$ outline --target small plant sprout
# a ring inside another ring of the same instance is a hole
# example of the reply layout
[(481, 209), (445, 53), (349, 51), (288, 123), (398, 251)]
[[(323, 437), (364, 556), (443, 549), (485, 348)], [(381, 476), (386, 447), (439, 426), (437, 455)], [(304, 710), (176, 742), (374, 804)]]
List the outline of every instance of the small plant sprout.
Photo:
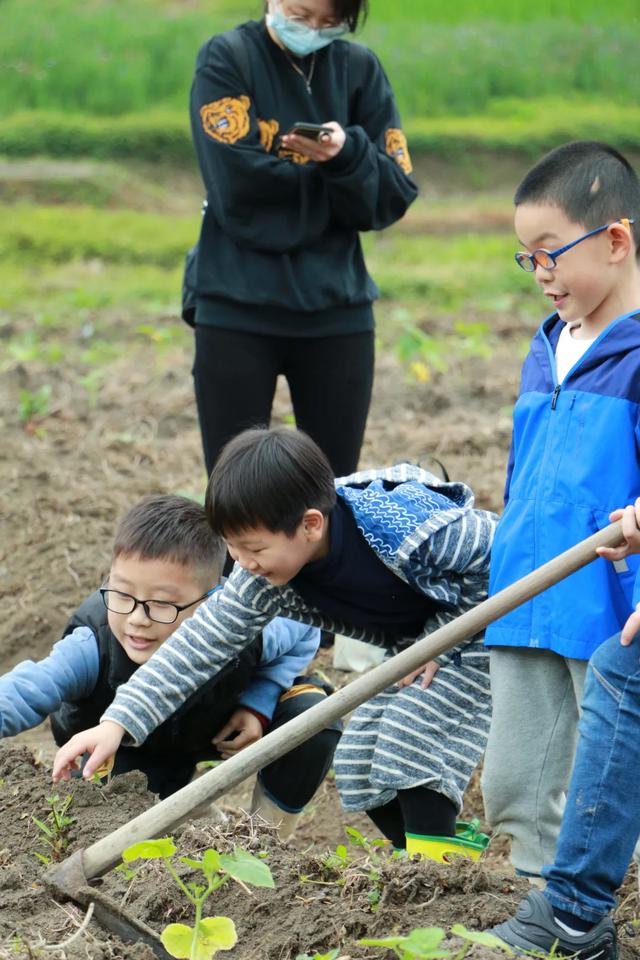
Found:
[(347, 846), (343, 844), (339, 844), (334, 851), (327, 854), (323, 859), (323, 866), (329, 869), (334, 869), (339, 871), (347, 867), (349, 863), (349, 858)]
[(454, 960), (461, 960), (474, 943), (489, 949), (499, 949), (509, 956), (513, 956), (513, 951), (502, 940), (492, 933), (484, 931), (471, 931), (461, 924), (456, 924), (451, 927), (451, 935), (458, 937), (464, 941), (463, 947), (455, 955)]
[(442, 945), (445, 935), (444, 929), (436, 927), (414, 929), (408, 936), (397, 936), (378, 939), (365, 939), (358, 941), (359, 945), (380, 947), (391, 951), (401, 960), (462, 960), (472, 945), (477, 944), (489, 949), (500, 949), (509, 956), (513, 955), (512, 950), (495, 935), (487, 932), (469, 930), (461, 924), (455, 924), (451, 929), (450, 934), (463, 940), (462, 948), (448, 949)]
[(37, 432), (37, 422), (48, 415), (50, 407), (51, 388), (49, 384), (44, 384), (35, 391), (24, 389), (20, 390), (18, 401), (18, 416), (20, 421), (28, 432), (33, 434)]
[(105, 376), (105, 371), (100, 369), (93, 369), (79, 379), (79, 383), (84, 388), (89, 407), (93, 409), (97, 406), (99, 391)]
[(180, 856), (179, 861), (202, 875), (200, 881), (185, 881), (178, 874), (172, 862), (177, 850), (173, 840), (169, 837), (134, 844), (123, 852), (123, 861), (125, 865), (137, 860), (162, 859), (168, 872), (178, 887), (194, 906), (195, 920), (193, 927), (179, 923), (170, 924), (162, 931), (161, 938), (163, 945), (171, 956), (185, 960), (210, 960), (219, 950), (231, 950), (238, 940), (234, 923), (230, 918), (219, 916), (203, 918), (202, 913), (205, 902), (213, 892), (231, 879), (247, 890), (246, 884), (262, 887), (275, 887), (269, 867), (261, 860), (244, 850), (236, 847), (232, 855), (220, 854), (212, 849), (205, 850), (201, 860)]
[(353, 852), (346, 844), (339, 844), (334, 851), (327, 854), (319, 861), (322, 868), (319, 879), (307, 874), (300, 877), (301, 882), (346, 888), (354, 884), (361, 888), (363, 878), (369, 885), (367, 895), (370, 908), (374, 913), (378, 909), (383, 891), (382, 869), (387, 860), (394, 857), (382, 856), (382, 850), (390, 848), (389, 841), (381, 839), (369, 840), (359, 830), (348, 826), (345, 830), (350, 845), (360, 849), (361, 853)]
[(357, 942), (361, 945), (379, 947), (392, 951), (399, 960), (439, 960), (439, 958), (450, 958), (450, 952), (441, 946), (445, 933), (443, 929), (438, 927), (418, 928), (414, 930), (407, 936), (395, 936), (378, 939), (363, 939)]
[(363, 848), (370, 854), (377, 854), (381, 848), (389, 847), (389, 841), (381, 838), (373, 840), (370, 840), (354, 827), (349, 826), (344, 829), (350, 843), (355, 846)]
[(62, 800), (56, 795), (45, 798), (51, 809), (44, 821), (32, 815), (32, 820), (40, 830), (40, 838), (50, 849), (50, 855), (46, 855), (34, 850), (35, 856), (43, 863), (47, 865), (62, 858), (69, 844), (68, 832), (71, 825), (76, 821), (76, 817), (67, 813), (73, 801), (73, 795), (68, 795)]
[(454, 322), (452, 332), (436, 336), (425, 333), (420, 327), (414, 325), (406, 326), (395, 342), (396, 353), (401, 362), (406, 366), (414, 379), (420, 383), (426, 383), (431, 380), (434, 372), (444, 374), (449, 370), (452, 360), (466, 356), (488, 358), (492, 357), (495, 347), (495, 340), (486, 322)]

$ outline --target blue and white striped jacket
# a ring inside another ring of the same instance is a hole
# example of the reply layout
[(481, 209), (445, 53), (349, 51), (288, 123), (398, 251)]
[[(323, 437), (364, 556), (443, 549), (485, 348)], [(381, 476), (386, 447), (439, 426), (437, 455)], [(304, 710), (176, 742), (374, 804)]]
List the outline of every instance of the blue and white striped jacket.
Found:
[[(441, 611), (424, 627), (427, 633), (486, 597), (490, 550), (497, 519), (493, 513), (473, 509), (473, 492), (462, 483), (445, 483), (417, 466), (405, 464), (380, 471), (364, 471), (336, 480), (337, 493), (349, 507), (364, 538), (389, 569), (406, 582), (443, 605)], [(177, 708), (199, 686), (216, 673), (275, 616), (282, 616), (330, 631), (388, 647), (392, 641), (372, 623), (370, 629), (357, 628), (346, 622), (334, 620), (306, 602), (291, 586), (273, 586), (264, 578), (244, 570), (237, 563), (214, 604), (206, 600), (176, 631), (146, 664), (140, 667), (129, 682), (119, 687), (115, 700), (103, 716), (122, 725), (137, 744)]]

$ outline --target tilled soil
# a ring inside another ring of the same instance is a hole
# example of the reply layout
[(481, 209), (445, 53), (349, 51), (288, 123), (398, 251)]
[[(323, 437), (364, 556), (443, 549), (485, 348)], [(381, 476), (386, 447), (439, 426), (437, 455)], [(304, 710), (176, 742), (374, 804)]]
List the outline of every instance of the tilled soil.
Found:
[[(205, 481), (190, 378), (191, 346), (187, 335), (167, 351), (141, 345), (130, 332), (135, 318), (114, 315), (111, 335), (122, 344), (122, 356), (110, 366), (96, 399), (82, 386), (79, 371), (64, 357), (54, 366), (4, 364), (0, 369), (0, 424), (3, 452), (0, 462), (0, 672), (23, 659), (45, 657), (71, 612), (107, 573), (111, 538), (117, 517), (140, 496), (155, 492), (202, 493)], [(505, 842), (498, 841), (484, 864), (443, 867), (429, 863), (385, 862), (377, 866), (379, 903), (372, 905), (371, 863), (355, 848), (348, 869), (336, 876), (322, 867), (322, 855), (344, 841), (344, 819), (330, 778), (304, 815), (294, 845), (282, 847), (269, 830), (242, 815), (251, 787), (239, 790), (223, 804), (233, 817), (225, 832), (203, 819), (189, 823), (177, 830), (181, 855), (212, 845), (224, 851), (235, 844), (267, 852), (277, 889), (246, 894), (233, 885), (224, 886), (210, 905), (212, 913), (232, 916), (238, 927), (239, 943), (229, 955), (247, 960), (295, 960), (297, 954), (341, 947), (344, 957), (375, 957), (381, 953), (355, 945), (362, 935), (381, 936), (436, 924), (448, 929), (457, 922), (482, 930), (510, 914), (526, 888), (508, 866)], [(374, 397), (361, 464), (377, 467), (405, 459), (429, 465), (428, 456), (438, 456), (454, 479), (463, 479), (474, 489), (478, 506), (499, 511), (510, 432), (510, 409), (516, 394), (522, 345), (531, 332), (521, 317), (497, 313), (493, 331), (497, 343), (491, 358), (452, 357), (448, 373), (421, 384), (411, 380), (392, 355), (379, 353)], [(49, 777), (53, 745), (46, 724), (0, 746), (0, 957), (129, 958), (143, 960), (151, 955), (146, 945), (123, 945), (93, 921), (78, 933), (83, 912), (45, 887), (39, 853), (46, 852), (32, 817), (46, 818), (53, 789)], [(73, 792), (68, 852), (92, 843), (154, 802), (140, 778), (132, 775), (103, 788), (80, 782), (56, 791), (60, 797)], [(127, 909), (157, 929), (181, 916), (180, 897), (154, 864), (137, 878), (126, 898)], [(618, 915), (624, 960), (640, 956), (633, 920), (638, 911), (635, 880), (629, 879)], [(21, 424), (18, 415), (20, 390), (35, 390), (45, 381), (53, 388), (48, 414)], [(291, 415), (288, 394), (284, 387), (277, 394), (273, 420), (280, 421)], [(464, 814), (483, 817), (479, 788), (474, 780)], [(125, 893), (122, 876), (110, 874), (100, 885), (118, 900)], [(0, 328), (0, 340), (23, 330), (29, 318), (15, 318)], [(369, 837), (378, 836), (364, 816), (347, 821)], [(344, 682), (331, 668), (331, 652), (323, 651), (318, 666), (334, 679)], [(72, 943), (53, 952), (44, 946), (68, 941)]]
[[(282, 960), (310, 950), (328, 951), (339, 945), (351, 957), (372, 956), (355, 942), (361, 937), (385, 937), (420, 926), (439, 925), (446, 929), (459, 920), (474, 930), (505, 918), (527, 886), (525, 882), (514, 879), (505, 863), (499, 869), (465, 863), (451, 867), (405, 861), (391, 861), (387, 852), (374, 856), (359, 848), (349, 847), (349, 862), (343, 867), (327, 866), (321, 848), (301, 850), (281, 844), (270, 826), (242, 814), (221, 827), (204, 818), (183, 824), (174, 834), (181, 856), (196, 857), (209, 847), (227, 853), (237, 845), (255, 854), (265, 852), (276, 885), (274, 890), (252, 888), (248, 894), (233, 883), (222, 887), (210, 902), (210, 913), (232, 917), (237, 927), (239, 943), (230, 955), (247, 960)], [(0, 820), (2, 824), (0, 941), (8, 957), (11, 940), (36, 956), (42, 947), (70, 940), (84, 914), (46, 883), (38, 855), (51, 852), (32, 816), (46, 822), (51, 792), (47, 766), (36, 763), (26, 747), (0, 743)], [(75, 818), (65, 834), (65, 856), (89, 845), (150, 805), (155, 798), (146, 792), (143, 775), (133, 773), (113, 780), (106, 788), (76, 780), (56, 793), (60, 800), (73, 796), (67, 813)], [(147, 863), (132, 883), (116, 870), (97, 882), (98, 890), (112, 898), (115, 912), (122, 908), (159, 931), (169, 923), (192, 921), (192, 909), (159, 862)], [(140, 960), (153, 955), (145, 945), (125, 946), (92, 922), (65, 950), (64, 956), (101, 958), (134, 957)]]

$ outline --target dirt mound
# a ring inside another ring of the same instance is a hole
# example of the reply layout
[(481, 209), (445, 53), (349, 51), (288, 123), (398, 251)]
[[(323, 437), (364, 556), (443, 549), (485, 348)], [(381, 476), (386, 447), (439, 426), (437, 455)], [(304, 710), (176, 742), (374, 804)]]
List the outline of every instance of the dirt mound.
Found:
[[(344, 864), (317, 852), (303, 852), (281, 844), (270, 826), (244, 815), (221, 827), (203, 819), (188, 822), (174, 832), (180, 855), (194, 858), (210, 847), (224, 854), (238, 847), (265, 856), (275, 880), (275, 890), (252, 888), (249, 894), (230, 882), (210, 899), (207, 913), (232, 917), (238, 929), (238, 945), (229, 955), (247, 960), (284, 960), (312, 950), (329, 950), (339, 946), (355, 958), (368, 954), (354, 942), (360, 937), (385, 936), (417, 926), (442, 925), (445, 929), (461, 919), (473, 928), (492, 924), (508, 914), (527, 885), (511, 877), (507, 868), (497, 871), (464, 863), (452, 867), (390, 859), (388, 853), (376, 854), (358, 847), (350, 847)], [(86, 847), (151, 805), (156, 799), (146, 791), (144, 777), (136, 773), (117, 778), (105, 787), (77, 779), (57, 790), (57, 809), (64, 803), (70, 823), (61, 832), (64, 849), (55, 854), (34, 817), (51, 826), (52, 789), (47, 769), (24, 747), (0, 743), (0, 828), (2, 832), (0, 946), (12, 944), (17, 956), (67, 941), (81, 923), (82, 913), (48, 888), (42, 857), (62, 857)], [(159, 861), (147, 863), (132, 882), (115, 870), (97, 882), (97, 887), (135, 916), (159, 931), (170, 922), (192, 922), (192, 909)], [(151, 957), (148, 947), (124, 945), (93, 922), (65, 950), (66, 957)]]
[[(405, 934), (415, 927), (440, 926), (447, 931), (458, 922), (473, 930), (483, 930), (508, 916), (528, 889), (527, 882), (514, 877), (506, 861), (492, 858), (478, 864), (465, 862), (449, 865), (395, 859), (389, 852), (351, 844), (339, 858), (335, 850), (301, 849), (281, 844), (270, 827), (257, 818), (240, 815), (221, 826), (205, 818), (186, 822), (173, 833), (180, 856), (196, 858), (209, 848), (228, 854), (237, 846), (263, 858), (269, 864), (276, 888), (242, 888), (230, 881), (209, 899), (204, 915), (231, 916), (237, 928), (238, 944), (228, 955), (239, 960), (296, 960), (297, 955), (340, 948), (342, 955), (357, 960), (382, 956), (381, 952), (357, 945), (357, 939)], [(75, 960), (152, 960), (153, 953), (144, 943), (126, 944), (92, 921), (82, 930), (83, 911), (49, 888), (45, 880), (46, 867), (38, 856), (53, 854), (34, 818), (50, 824), (52, 790), (48, 770), (23, 746), (0, 743), (0, 827), (3, 845), (0, 854), (0, 957), (37, 957), (45, 954)], [(66, 848), (58, 854), (63, 857), (91, 844), (152, 804), (156, 799), (146, 791), (143, 776), (134, 772), (116, 779), (106, 787), (75, 780), (57, 791), (57, 806), (67, 802), (66, 814), (71, 821), (63, 831)], [(132, 880), (116, 869), (93, 884), (115, 904), (159, 932), (170, 922), (193, 923), (193, 911), (160, 861), (149, 861)], [(618, 915), (623, 960), (637, 960), (640, 954), (632, 918), (637, 896), (630, 882)], [(474, 946), (473, 957), (490, 956), (494, 953)], [(176, 862), (177, 871), (186, 879), (189, 868)]]

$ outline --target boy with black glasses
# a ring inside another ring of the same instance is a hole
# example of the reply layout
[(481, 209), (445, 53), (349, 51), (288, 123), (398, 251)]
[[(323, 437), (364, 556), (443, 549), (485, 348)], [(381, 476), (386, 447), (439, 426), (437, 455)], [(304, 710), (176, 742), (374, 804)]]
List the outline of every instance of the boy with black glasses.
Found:
[[(638, 262), (640, 211), (640, 181), (628, 162), (614, 149), (595, 141), (564, 144), (547, 155), (526, 175), (515, 193), (515, 228), (525, 252), (516, 253), (516, 262), (533, 276), (554, 309), (536, 333), (523, 368), (520, 396), (515, 406), (513, 439), (507, 477), (505, 505), (492, 550), (490, 592), (495, 593), (607, 524), (610, 512), (623, 503), (634, 502), (640, 493), (640, 269)], [(517, 870), (538, 885), (543, 864), (552, 862), (576, 743), (578, 718), (588, 660), (601, 643), (620, 631), (631, 613), (638, 558), (616, 558), (604, 556), (490, 626), (485, 633), (489, 647), (493, 712), (483, 775), (483, 788), (487, 817), (494, 830), (512, 836), (512, 860)], [(553, 902), (561, 921), (561, 902)]]
[[(178, 626), (209, 596), (213, 604), (225, 552), (220, 539), (213, 534), (202, 505), (176, 495), (157, 495), (141, 500), (125, 514), (117, 526), (108, 581), (80, 605), (50, 655), (41, 662), (24, 661), (0, 679), (0, 737), (12, 736), (39, 724), (48, 716), (58, 746), (84, 728), (96, 723), (122, 684), (127, 682), (141, 664), (146, 664)], [(259, 738), (267, 728), (279, 725), (325, 697), (325, 690), (304, 678), (296, 682), (318, 650), (320, 631), (278, 617), (209, 682), (199, 689), (137, 749), (122, 747), (115, 756), (114, 774), (138, 768), (148, 776), (149, 788), (163, 798), (187, 784), (199, 760), (228, 758)], [(260, 772), (253, 804), (268, 821), (282, 823), (281, 833), (288, 832), (328, 771), (340, 732), (331, 728)]]

